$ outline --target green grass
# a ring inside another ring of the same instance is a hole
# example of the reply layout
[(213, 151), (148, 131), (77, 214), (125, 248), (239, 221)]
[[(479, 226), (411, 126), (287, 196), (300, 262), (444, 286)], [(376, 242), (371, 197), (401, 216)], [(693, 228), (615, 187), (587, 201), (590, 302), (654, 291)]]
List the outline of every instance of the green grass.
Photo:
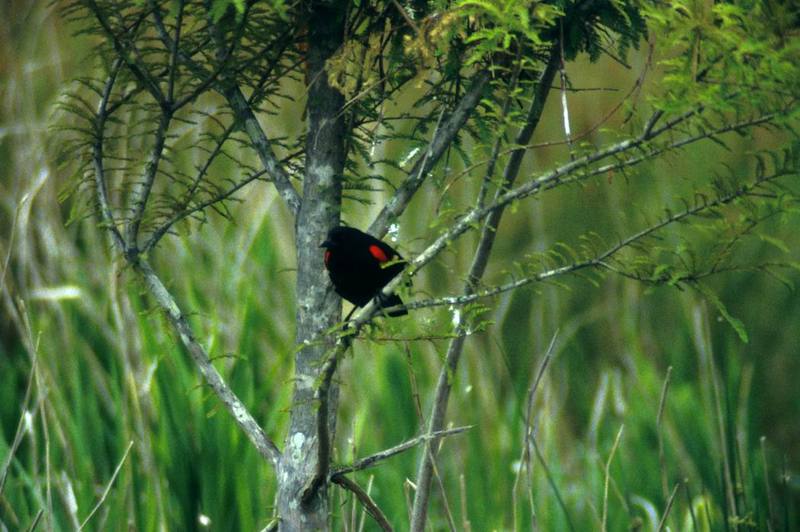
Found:
[[(800, 519), (800, 387), (796, 386), (800, 369), (800, 308), (796, 294), (764, 275), (739, 274), (718, 278), (710, 285), (750, 333), (748, 345), (699, 295), (604, 277), (597, 288), (581, 278), (568, 280), (565, 287), (537, 286), (492, 300), (487, 330), (469, 338), (453, 391), (448, 417), (454, 426), (474, 425), (469, 432), (446, 439), (437, 461), (445, 496), (459, 530), (530, 530), (533, 518), (541, 530), (601, 530), (606, 506), (606, 530), (654, 529), (675, 492), (665, 524), (672, 530), (736, 530), (730, 516), (741, 516), (740, 530), (796, 530)], [(131, 441), (133, 445), (88, 530), (171, 530), (201, 528), (200, 515), (209, 517), (212, 530), (252, 530), (264, 527), (273, 515), (274, 475), (210, 393), (131, 273), (110, 255), (106, 238), (90, 219), (64, 227), (66, 214), (55, 198), (67, 179), (52, 170), (40, 188), (32, 178), (46, 168), (46, 115), (66, 77), (81, 69), (57, 47), (70, 41), (59, 21), (36, 8), (29, 13), (40, 26), (14, 27), (3, 46), (5, 63), (0, 158), (10, 171), (2, 176), (1, 251), (11, 257), (4, 279), (0, 328), (0, 464), (5, 464), (16, 432), (34, 356), (37, 362), (20, 445), (12, 460), (0, 498), (0, 522), (10, 530), (24, 530), (40, 515), (39, 529), (68, 530), (83, 521), (100, 499)], [(165, 241), (156, 253), (155, 266), (183, 305), (220, 371), (279, 445), (287, 425), (291, 393), (294, 306), (291, 229), (271, 191), (260, 183), (236, 210), (236, 225), (211, 217), (211, 223)], [(426, 414), (447, 341), (384, 341), (359, 341), (340, 369), (341, 401), (335, 460), (341, 464), (409, 439), (420, 432), (414, 390)], [(677, 192), (664, 178), (650, 184), (620, 179), (582, 205), (587, 189), (571, 189), (532, 204), (536, 212), (509, 213), (489, 281), (503, 279), (502, 267), (523, 251), (538, 249), (585, 230), (589, 210), (598, 228), (621, 229), (639, 214), (618, 209), (627, 202), (651, 208)], [(419, 453), (416, 449), (352, 477), (366, 487), (399, 531), (407, 527), (408, 500)], [(414, 290), (442, 295), (459, 289), (447, 265), (465, 262), (469, 249), (465, 242), (420, 276)], [(428, 333), (451, 321), (446, 309), (386, 322), (374, 335), (409, 338)], [(538, 451), (523, 459), (527, 393), (549, 343), (558, 330), (554, 355), (534, 397), (533, 425)], [(335, 528), (350, 530), (363, 516), (346, 495), (332, 488)], [(429, 529), (446, 530), (445, 498), (435, 482)], [(695, 153), (671, 164), (671, 172), (700, 171), (708, 153)], [(798, 220), (789, 220), (773, 229), (796, 251)], [(78, 297), (42, 297), (37, 288), (77, 287)], [(425, 234), (413, 211), (401, 225), (409, 236)], [(768, 256), (775, 251), (766, 243), (747, 248), (748, 261)], [(661, 425), (657, 424), (664, 380), (672, 367)], [(367, 220), (363, 208), (347, 205), (350, 221)], [(606, 479), (605, 468), (621, 427), (621, 436)], [(432, 196), (415, 204), (416, 213), (427, 213)]]

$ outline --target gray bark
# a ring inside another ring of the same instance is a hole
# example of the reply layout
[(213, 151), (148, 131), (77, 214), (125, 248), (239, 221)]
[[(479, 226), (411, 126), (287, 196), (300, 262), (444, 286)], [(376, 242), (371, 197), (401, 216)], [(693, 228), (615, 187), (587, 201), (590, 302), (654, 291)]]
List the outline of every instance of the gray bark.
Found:
[[(307, 88), (308, 134), (306, 148), (306, 170), (303, 185), (303, 197), (296, 223), (297, 270), (296, 302), (297, 343), (302, 346), (295, 355), (295, 380), (290, 425), (279, 472), (278, 510), (281, 531), (308, 530), (326, 530), (328, 526), (327, 488), (324, 484), (308, 502), (301, 501), (303, 489), (317, 470), (319, 444), (316, 423), (319, 403), (314, 397), (320, 371), (332, 345), (308, 342), (340, 320), (340, 300), (330, 288), (319, 247), (329, 229), (339, 223), (341, 203), (341, 182), (345, 158), (344, 145), (343, 96), (328, 83), (325, 63), (343, 42), (345, 2), (315, 2), (310, 5), (308, 24)], [(335, 394), (337, 385), (333, 382), (330, 393)]]

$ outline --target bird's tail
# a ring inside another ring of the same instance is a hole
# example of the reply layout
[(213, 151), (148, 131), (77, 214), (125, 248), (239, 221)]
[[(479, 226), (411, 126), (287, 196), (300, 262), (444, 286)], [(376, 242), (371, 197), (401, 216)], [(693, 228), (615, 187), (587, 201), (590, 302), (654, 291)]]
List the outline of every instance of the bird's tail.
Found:
[[(380, 304), (381, 308), (388, 308), (404, 304), (399, 296), (395, 294), (391, 294), (391, 295), (381, 298)], [(408, 311), (405, 309), (399, 309), (386, 313), (392, 317), (402, 316), (408, 314)]]

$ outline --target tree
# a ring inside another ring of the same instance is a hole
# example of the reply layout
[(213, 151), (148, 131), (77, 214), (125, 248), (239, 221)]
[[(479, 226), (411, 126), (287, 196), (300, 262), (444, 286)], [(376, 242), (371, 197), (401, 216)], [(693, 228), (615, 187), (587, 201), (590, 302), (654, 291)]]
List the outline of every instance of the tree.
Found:
[[(766, 220), (795, 209), (798, 151), (790, 139), (797, 112), (798, 82), (797, 9), (781, 2), (715, 4), (601, 1), (539, 2), (238, 2), (87, 1), (66, 2), (63, 9), (76, 27), (97, 39), (98, 76), (83, 79), (61, 104), (70, 117), (62, 153), (73, 166), (78, 190), (88, 193), (89, 204), (109, 234), (113, 250), (138, 275), (210, 387), (274, 471), (278, 480), (277, 513), (280, 530), (328, 528), (330, 482), (351, 491), (385, 529), (389, 523), (374, 500), (346, 474), (414, 445), (421, 448), (410, 523), (413, 531), (425, 528), (439, 440), (449, 434), (445, 421), (450, 392), (467, 336), (484, 327), (485, 300), (528, 285), (582, 273), (595, 283), (606, 274), (702, 292), (746, 341), (745, 329), (704, 282), (711, 275), (751, 268), (774, 272), (783, 264), (741, 264), (733, 251)], [(425, 244), (411, 256), (407, 269), (383, 291), (407, 291), (406, 282), (472, 231), (477, 234), (460, 294), (403, 298), (413, 318), (422, 308), (449, 307), (453, 317), (449, 342), (423, 432), (406, 445), (346, 467), (332, 467), (332, 436), (336, 430), (338, 400), (337, 367), (355, 337), (367, 336), (383, 319), (373, 303), (358, 311), (348, 323), (341, 323), (341, 306), (324, 275), (319, 245), (347, 208), (382, 200), (381, 190), (391, 190), (367, 231), (383, 238), (425, 186), (441, 186), (439, 209), (426, 222)], [(293, 221), (297, 268), (295, 374), (289, 427), (285, 435), (268, 435), (226, 384), (187, 317), (194, 311), (178, 301), (151, 263), (164, 236), (207, 219), (209, 210), (232, 218), (231, 202), (257, 181), (274, 185)], [(643, 226), (621, 235), (588, 231), (577, 244), (564, 244), (521, 258), (498, 285), (483, 282), (506, 208), (519, 209), (532, 197), (544, 202), (558, 189), (644, 178), (647, 166), (700, 141), (724, 144), (730, 134), (750, 135), (761, 127), (780, 133), (780, 145), (750, 155), (746, 168), (723, 168), (701, 183), (689, 182), (679, 206), (671, 202), (660, 215), (645, 213)], [(567, 102), (572, 90), (564, 65), (584, 53), (594, 62), (605, 56), (624, 64), (629, 51), (646, 41), (642, 74), (611, 115), (588, 131), (572, 133)], [(548, 99), (561, 97), (565, 156), (551, 164), (524, 165), (524, 158), (543, 146), (532, 143)], [(689, 234), (704, 232), (710, 245), (662, 243), (657, 237), (681, 223)], [(403, 143), (412, 145), (410, 170), (392, 154)], [(647, 87), (646, 74), (656, 65), (664, 71), (659, 87)], [(268, 117), (280, 114), (306, 126), (281, 127)], [(587, 138), (607, 123), (601, 143)]]

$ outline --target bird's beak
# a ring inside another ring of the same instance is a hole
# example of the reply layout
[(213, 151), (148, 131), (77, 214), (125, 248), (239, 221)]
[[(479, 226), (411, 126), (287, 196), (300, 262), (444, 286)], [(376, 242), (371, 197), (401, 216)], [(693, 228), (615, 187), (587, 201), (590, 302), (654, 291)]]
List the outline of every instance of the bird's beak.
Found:
[(318, 247), (323, 248), (327, 248), (332, 247), (332, 243), (330, 240), (326, 240)]

